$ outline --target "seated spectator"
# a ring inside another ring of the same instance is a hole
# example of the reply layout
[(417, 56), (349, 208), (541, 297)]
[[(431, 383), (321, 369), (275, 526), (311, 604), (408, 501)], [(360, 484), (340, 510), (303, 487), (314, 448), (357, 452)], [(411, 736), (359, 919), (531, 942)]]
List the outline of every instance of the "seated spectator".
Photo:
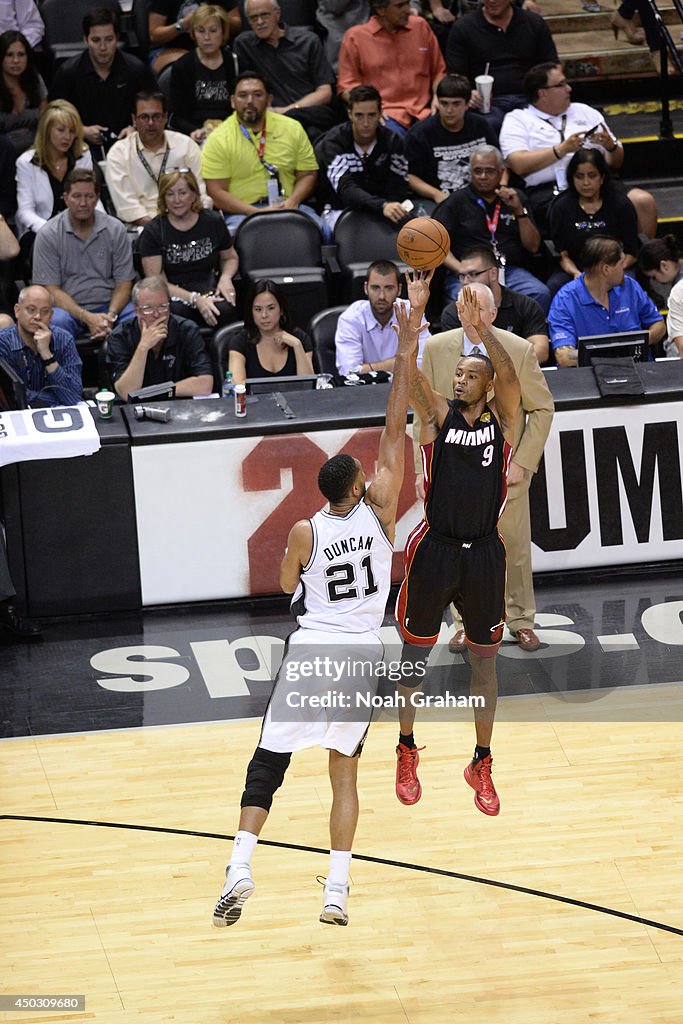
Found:
[(148, 67), (135, 57), (118, 48), (119, 32), (118, 14), (107, 7), (97, 7), (89, 10), (82, 19), (83, 37), (86, 48), (83, 52), (61, 64), (56, 71), (50, 90), (50, 99), (64, 98), (78, 110), (84, 125), (83, 132), (85, 140), (100, 151), (109, 149), (113, 142), (133, 131), (130, 122), (136, 94), (142, 91), (153, 91), (156, 86), (155, 79)]
[(133, 289), (133, 302), (136, 318), (120, 324), (110, 334), (107, 343), (107, 360), (116, 392), (126, 402), (129, 393), (151, 385), (176, 382), (175, 395), (178, 399), (210, 395), (213, 385), (213, 372), (211, 363), (198, 327), (188, 320), (170, 314), (170, 298), (165, 280), (160, 277), (149, 277), (137, 282)]
[[(488, 245), (470, 247), (464, 251), (460, 260), (461, 271), (459, 275), (461, 285), (480, 283), (487, 285), (493, 294), (497, 311), (494, 323), (496, 327), (527, 340), (534, 348), (539, 364), (545, 363), (549, 355), (548, 327), (545, 313), (536, 300), (500, 284), (498, 267), (492, 248)], [(443, 310), (441, 316), (441, 330), (446, 331), (461, 327), (456, 301), (451, 301)]]
[(23, 34), (16, 31), (6, 31), (0, 37), (0, 132), (10, 140), (17, 156), (33, 145), (39, 118), (47, 104), (47, 91), (43, 81), (36, 69), (31, 48)]
[(638, 266), (641, 271), (649, 280), (654, 288), (664, 299), (668, 298), (671, 290), (683, 277), (683, 251), (680, 246), (677, 238), (673, 233), (662, 237), (650, 240), (643, 245), (638, 254)]
[(436, 113), (417, 123), (409, 131), (405, 140), (409, 171), (408, 183), (413, 192), (439, 203), (453, 193), (470, 182), (470, 158), (474, 147), (483, 144), (497, 145), (497, 135), (487, 118), (468, 109), (471, 86), (467, 79), (459, 75), (446, 75), (438, 84), (436, 90)]
[(541, 236), (525, 206), (526, 198), (522, 191), (501, 185), (504, 168), (502, 156), (494, 146), (480, 145), (473, 150), (470, 161), (472, 183), (452, 194), (434, 211), (433, 217), (441, 222), (450, 234), (451, 251), (444, 263), (448, 271), (445, 289), (450, 298), (455, 298), (459, 294), (460, 284), (457, 275), (461, 273), (460, 258), (465, 249), (475, 243), (490, 244), (500, 268), (504, 268), (506, 286), (536, 299), (546, 313), (550, 302), (550, 295), (547, 287), (522, 266), (527, 253), (537, 253), (541, 244)]
[(45, 27), (34, 0), (4, 0), (0, 5), (0, 32), (11, 30), (22, 32), (32, 49), (36, 47), (44, 37)]
[(27, 400), (31, 406), (48, 406), (73, 405), (79, 402), (82, 394), (81, 361), (72, 336), (59, 328), (51, 328), (50, 323), (53, 313), (52, 299), (48, 290), (42, 286), (34, 285), (21, 289), (15, 309), (16, 324), (0, 330), (0, 357), (6, 360), (21, 377), (26, 386)]
[(28, 255), (32, 247), (34, 235), (49, 219), (64, 209), (63, 192), (63, 183), (68, 173), (76, 167), (92, 169), (91, 155), (83, 137), (83, 126), (77, 111), (71, 104), (63, 100), (56, 100), (49, 103), (39, 120), (34, 146), (19, 156), (16, 165), (17, 204), (16, 225), (23, 252)]
[[(600, 148), (611, 171), (621, 168), (624, 158), (623, 147), (606, 124), (601, 113), (588, 105), (571, 101), (571, 89), (561, 64), (556, 62), (538, 64), (530, 70), (523, 83), (528, 106), (521, 110), (515, 110), (506, 115), (500, 133), (500, 146), (509, 168), (524, 180), (531, 208), (540, 227), (545, 230), (549, 202), (567, 187), (567, 166), (572, 155), (581, 148)], [(638, 188), (629, 190), (628, 197), (636, 208), (640, 233), (653, 238), (657, 227), (657, 208), (653, 195)]]
[(403, 135), (414, 123), (427, 117), (432, 111), (434, 89), (447, 70), (436, 37), (425, 20), (412, 14), (409, 0), (371, 0), (372, 15), (366, 23), (349, 28), (341, 41), (337, 90), (348, 102), (348, 93), (355, 86), (370, 82), (380, 91), (386, 126)]
[(316, 8), (316, 20), (323, 30), (323, 43), (328, 60), (336, 76), (338, 69), (340, 45), (344, 34), (348, 28), (366, 22), (370, 15), (370, 6), (368, 0), (318, 0)]
[(583, 252), (584, 271), (578, 278), (563, 286), (553, 299), (549, 313), (550, 337), (558, 367), (576, 366), (578, 357), (578, 339), (581, 337), (648, 329), (650, 346), (657, 344), (666, 334), (663, 318), (641, 287), (634, 279), (624, 274), (624, 253), (622, 245), (617, 239), (596, 235), (586, 241)]
[(310, 141), (301, 125), (294, 120), (268, 109), (270, 98), (267, 83), (253, 72), (247, 71), (238, 76), (231, 101), (234, 113), (209, 135), (202, 152), (201, 171), (209, 195), (217, 208), (227, 214), (226, 222), (232, 231), (248, 214), (280, 209), (302, 209), (319, 224), (321, 220), (310, 207), (301, 204), (314, 193), (317, 175), (317, 164)]
[(21, 642), (39, 638), (40, 630), (38, 626), (17, 613), (11, 599), (17, 595), (10, 574), (4, 532), (0, 521), (0, 630), (3, 645), (9, 642)]
[(300, 122), (313, 142), (340, 118), (331, 104), (334, 93), (335, 75), (325, 55), (321, 41), (315, 33), (304, 27), (289, 27), (280, 22), (281, 12), (275, 0), (245, 0), (245, 14), (251, 30), (240, 34), (235, 41), (235, 52), (241, 69), (251, 69), (270, 84), (272, 92), (271, 108), (274, 112), (292, 117)]
[[(148, 20), (150, 44), (149, 62), (157, 76), (162, 69), (193, 49), (193, 41), (189, 34), (192, 18), (199, 4), (194, 0), (150, 0)], [(218, 0), (217, 5), (221, 7), (228, 13), (231, 32), (236, 35), (241, 29), (241, 18), (235, 0)]]
[(190, 319), (201, 326), (221, 327), (236, 320), (234, 275), (238, 267), (238, 259), (230, 234), (220, 213), (202, 209), (198, 182), (191, 171), (176, 170), (162, 175), (159, 190), (158, 215), (145, 226), (139, 240), (139, 248), (145, 277), (160, 276), (166, 281), (171, 299), (171, 310), (173, 314)]
[(672, 289), (668, 301), (667, 327), (668, 335), (664, 343), (665, 354), (670, 357), (678, 356), (683, 358), (683, 280), (679, 280)]
[(327, 220), (327, 228), (331, 229), (343, 210), (347, 208), (383, 216), (397, 226), (410, 215), (401, 204), (409, 197), (407, 169), (403, 138), (381, 125), (381, 101), (379, 93), (373, 86), (362, 85), (353, 88), (349, 93), (347, 122), (332, 128), (319, 140), (315, 148), (315, 154), (322, 173), (319, 192), (321, 204), (329, 203), (333, 209)]
[[(407, 300), (398, 299), (401, 286), (399, 270), (392, 261), (380, 260), (370, 264), (364, 286), (367, 299), (354, 301), (339, 317), (335, 335), (336, 363), (339, 374), (345, 376), (351, 373), (366, 373), (376, 371), (392, 372), (398, 344), (394, 326), (397, 322), (395, 316), (394, 305), (397, 301), (407, 307)], [(430, 336), (426, 323), (418, 342), (418, 366), (421, 362), (424, 344)]]
[(248, 378), (276, 377), (313, 374), (311, 338), (306, 333), (291, 322), (284, 290), (275, 282), (265, 279), (254, 283), (246, 299), (244, 311), (244, 330), (230, 342), (229, 367), (235, 383), (242, 384)]
[(193, 13), (190, 25), (190, 34), (196, 45), (194, 49), (173, 62), (171, 74), (171, 104), (174, 128), (188, 135), (200, 145), (208, 134), (206, 122), (223, 121), (231, 113), (230, 98), (233, 91), (236, 73), (232, 50), (226, 45), (229, 37), (229, 23), (228, 16), (223, 8), (214, 4), (202, 4)]
[[(188, 167), (200, 181), (201, 153), (196, 143), (186, 135), (166, 129), (167, 115), (165, 99), (162, 93), (137, 93), (132, 120), (135, 129), (131, 134), (115, 143), (109, 152), (105, 168), (105, 179), (118, 216), (125, 224), (144, 225), (157, 214), (158, 182), (167, 168)], [(199, 181), (203, 205), (210, 208), (212, 204), (206, 193), (204, 183)]]
[(550, 237), (559, 253), (561, 270), (553, 274), (548, 284), (552, 294), (564, 284), (580, 275), (582, 268), (581, 255), (586, 239), (594, 234), (608, 234), (621, 240), (625, 252), (624, 269), (634, 267), (640, 244), (637, 231), (637, 216), (634, 206), (626, 195), (611, 188), (609, 171), (602, 152), (598, 149), (580, 149), (574, 154), (567, 168), (567, 189), (552, 201), (548, 211)]
[[(473, 82), (477, 76), (488, 73), (494, 78), (491, 111), (488, 115), (498, 130), (507, 112), (525, 104), (525, 98), (520, 87), (526, 73), (535, 65), (545, 62), (558, 62), (556, 47), (549, 29), (540, 15), (514, 5), (511, 0), (483, 0), (477, 10), (458, 19), (451, 29), (446, 48), (446, 61), (449, 72), (463, 75)], [(472, 92), (471, 103), (475, 109), (481, 108), (481, 98), (476, 89)]]
[(33, 256), (33, 282), (47, 288), (56, 306), (51, 326), (62, 328), (76, 338), (87, 332), (93, 341), (105, 338), (119, 319), (123, 321), (133, 317), (135, 311), (129, 301), (134, 272), (131, 243), (125, 228), (116, 218), (96, 209), (99, 197), (99, 188), (94, 171), (74, 169), (66, 178), (64, 184), (64, 198), (66, 209), (46, 223), (36, 234)]

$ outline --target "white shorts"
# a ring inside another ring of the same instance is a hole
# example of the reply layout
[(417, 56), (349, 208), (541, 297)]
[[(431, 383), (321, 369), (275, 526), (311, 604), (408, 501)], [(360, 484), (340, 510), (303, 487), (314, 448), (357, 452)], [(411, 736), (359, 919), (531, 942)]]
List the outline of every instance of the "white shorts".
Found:
[(263, 723), (259, 745), (273, 752), (292, 752), (318, 745), (352, 757), (356, 753), (366, 734), (373, 711), (372, 700), (377, 690), (377, 679), (374, 667), (383, 657), (383, 644), (375, 633), (368, 632), (356, 634), (324, 632), (300, 627), (288, 639), (283, 660), (278, 672)]

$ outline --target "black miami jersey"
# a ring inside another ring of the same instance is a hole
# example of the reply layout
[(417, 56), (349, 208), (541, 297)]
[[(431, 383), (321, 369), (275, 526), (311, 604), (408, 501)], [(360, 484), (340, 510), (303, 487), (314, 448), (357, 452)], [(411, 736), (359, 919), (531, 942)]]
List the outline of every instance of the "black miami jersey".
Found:
[(449, 411), (436, 439), (421, 448), (425, 483), (425, 518), (430, 530), (445, 537), (467, 541), (479, 539), (494, 534), (507, 499), (507, 475), (512, 449), (505, 440), (497, 419), (487, 405), (472, 427), (457, 408), (454, 400), (448, 400)]

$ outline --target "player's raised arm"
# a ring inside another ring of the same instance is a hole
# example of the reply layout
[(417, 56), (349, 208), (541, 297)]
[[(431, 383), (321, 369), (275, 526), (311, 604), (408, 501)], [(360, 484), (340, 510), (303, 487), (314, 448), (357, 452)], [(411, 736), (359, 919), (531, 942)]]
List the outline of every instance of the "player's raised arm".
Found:
[(395, 308), (398, 349), (395, 357), (393, 378), (387, 404), (385, 426), (380, 441), (376, 476), (367, 493), (367, 500), (373, 507), (383, 525), (393, 528), (398, 497), (403, 480), (406, 427), (412, 366), (416, 365), (419, 333), (424, 329), (422, 321), (429, 294), (429, 284), (433, 273), (414, 272), (406, 275), (410, 305), (409, 313), (402, 303), (396, 303)]
[(311, 524), (309, 520), (300, 520), (294, 524), (288, 536), (287, 547), (280, 568), (280, 586), (284, 593), (294, 593), (299, 582), (301, 570), (309, 562), (312, 551), (313, 537)]
[(510, 445), (514, 445), (514, 428), (515, 418), (521, 399), (520, 383), (510, 356), (497, 339), (494, 330), (481, 321), (481, 309), (478, 295), (467, 287), (463, 287), (456, 304), (463, 329), (471, 340), (477, 335), (484, 346), (493, 366), (495, 374), (495, 411), (505, 438)]

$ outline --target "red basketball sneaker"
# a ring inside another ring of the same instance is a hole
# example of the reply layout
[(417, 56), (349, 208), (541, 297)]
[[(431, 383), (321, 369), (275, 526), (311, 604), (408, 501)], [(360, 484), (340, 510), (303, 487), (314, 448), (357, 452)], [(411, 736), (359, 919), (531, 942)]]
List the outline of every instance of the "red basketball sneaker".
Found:
[(411, 805), (418, 802), (422, 794), (422, 788), (416, 773), (419, 760), (419, 755), (418, 751), (426, 748), (408, 748), (400, 742), (396, 748), (397, 758), (396, 781), (396, 796), (403, 805)]
[(477, 762), (471, 761), (464, 770), (465, 781), (475, 790), (474, 802), (476, 807), (483, 813), (492, 816), (498, 815), (500, 810), (500, 802), (491, 777), (492, 767), (492, 758), (490, 754), (487, 757)]

